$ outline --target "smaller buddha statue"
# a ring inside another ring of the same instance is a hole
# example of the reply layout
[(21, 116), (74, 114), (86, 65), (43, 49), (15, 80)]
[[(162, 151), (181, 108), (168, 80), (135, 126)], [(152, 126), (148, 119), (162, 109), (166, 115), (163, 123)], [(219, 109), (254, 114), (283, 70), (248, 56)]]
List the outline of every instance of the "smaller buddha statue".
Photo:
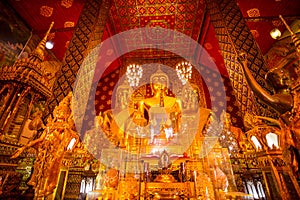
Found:
[(199, 93), (199, 89), (196, 85), (192, 84), (186, 84), (183, 88), (183, 109), (184, 109), (186, 113), (194, 113), (198, 111), (199, 107), (199, 99), (200, 101)]
[(160, 168), (162, 173), (155, 178), (154, 182), (166, 183), (170, 183), (177, 182), (175, 178), (168, 172), (170, 171), (169, 168), (171, 167), (172, 163), (170, 159), (170, 157), (167, 151), (165, 150), (164, 149), (160, 155), (158, 163), (158, 167)]
[(126, 109), (128, 109), (130, 98), (131, 93), (133, 92), (131, 87), (129, 85), (127, 80), (125, 80), (123, 84), (119, 85), (117, 89), (117, 97), (116, 101), (115, 110), (120, 112)]

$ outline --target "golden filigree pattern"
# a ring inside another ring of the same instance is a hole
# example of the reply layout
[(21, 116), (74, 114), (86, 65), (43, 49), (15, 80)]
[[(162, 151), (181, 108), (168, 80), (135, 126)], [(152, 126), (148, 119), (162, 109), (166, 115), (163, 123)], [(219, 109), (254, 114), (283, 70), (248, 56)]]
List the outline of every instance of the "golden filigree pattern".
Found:
[(251, 17), (260, 17), (260, 12), (258, 8), (251, 8), (253, 9), (249, 9), (247, 12), (248, 16)]
[(53, 13), (53, 9), (54, 11), (53, 7), (45, 6), (41, 6), (40, 9), (40, 15), (41, 15), (45, 17), (50, 17)]
[(65, 7), (66, 8), (70, 8), (73, 4), (73, 0), (62, 0), (61, 2), (61, 6)]
[(67, 41), (65, 44), (65, 48), (68, 48), (70, 41)]
[(54, 39), (55, 37), (55, 32), (51, 33), (49, 33), (48, 38), (50, 40)]
[(272, 20), (272, 24), (276, 27), (278, 27), (282, 25), (283, 25), (282, 21), (278, 19), (279, 20)]
[(259, 36), (259, 32), (256, 30), (250, 30), (250, 31), (254, 37), (254, 38), (258, 38)]
[(71, 21), (66, 21), (64, 24), (64, 28), (74, 27), (75, 25), (75, 23)]

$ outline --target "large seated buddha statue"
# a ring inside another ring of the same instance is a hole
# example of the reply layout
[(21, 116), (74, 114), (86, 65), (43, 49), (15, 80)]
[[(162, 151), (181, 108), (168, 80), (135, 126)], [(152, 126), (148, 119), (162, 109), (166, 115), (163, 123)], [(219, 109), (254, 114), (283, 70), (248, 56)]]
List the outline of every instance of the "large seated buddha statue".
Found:
[(155, 140), (159, 142), (168, 141), (176, 134), (178, 133), (180, 127), (181, 111), (181, 101), (174, 97), (169, 96), (169, 79), (166, 73), (161, 70), (159, 66), (157, 71), (151, 75), (150, 80), (151, 89), (153, 96), (142, 100), (138, 102), (137, 116), (134, 120), (137, 125), (144, 127), (148, 129), (151, 137), (151, 143), (155, 142)]

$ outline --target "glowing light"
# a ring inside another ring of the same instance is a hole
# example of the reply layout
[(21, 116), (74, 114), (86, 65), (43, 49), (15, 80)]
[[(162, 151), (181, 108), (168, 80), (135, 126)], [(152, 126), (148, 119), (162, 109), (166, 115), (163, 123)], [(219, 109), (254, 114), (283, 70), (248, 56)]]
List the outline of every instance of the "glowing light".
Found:
[(46, 48), (50, 50), (51, 49), (54, 47), (54, 43), (51, 41), (47, 41), (45, 45)]
[(143, 72), (143, 71), (142, 67), (136, 64), (132, 64), (127, 67), (127, 69), (126, 73), (127, 79), (128, 81), (130, 86), (135, 87), (133, 86), (137, 86), (139, 85), (139, 81), (142, 76)]
[(270, 148), (273, 149), (274, 145), (276, 148), (279, 148), (278, 140), (278, 136), (274, 133), (268, 133), (266, 136), (267, 143)]
[(184, 61), (182, 62), (177, 64), (176, 67), (177, 75), (178, 77), (184, 86), (187, 83), (190, 78), (191, 80), (192, 70), (192, 65), (188, 62), (184, 62)]
[(254, 136), (252, 136), (251, 139), (254, 144), (257, 150), (258, 149), (262, 149), (262, 147), (260, 143), (256, 137)]
[(271, 29), (270, 34), (273, 39), (277, 39), (281, 37), (281, 33), (279, 29), (276, 28), (272, 30)]
[(68, 147), (67, 145), (67, 150), (72, 150), (73, 147), (76, 141), (76, 139), (74, 138), (72, 138), (71, 141), (70, 140)]

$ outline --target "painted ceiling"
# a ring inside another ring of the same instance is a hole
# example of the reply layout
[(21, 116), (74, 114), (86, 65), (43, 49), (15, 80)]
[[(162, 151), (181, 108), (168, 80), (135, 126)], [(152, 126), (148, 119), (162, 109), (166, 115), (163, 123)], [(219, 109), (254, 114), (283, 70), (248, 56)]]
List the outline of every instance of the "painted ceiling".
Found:
[[(131, 0), (114, 0), (110, 11), (110, 15), (113, 23), (113, 28), (116, 34), (125, 31), (135, 28), (152, 27), (160, 27), (174, 30), (185, 34), (193, 39), (197, 41), (200, 33), (201, 24), (203, 21), (203, 17), (205, 8), (205, 4), (203, 0)], [(138, 51), (131, 54), (136, 57), (146, 57), (153, 56), (152, 51)], [(158, 56), (167, 55), (164, 53), (159, 53)]]
[[(224, 64), (221, 56), (216, 46), (217, 42), (214, 36), (214, 30), (208, 22), (204, 23), (207, 18), (205, 16), (205, 0), (113, 0), (110, 10), (110, 22), (107, 26), (109, 35), (105, 34), (107, 37), (130, 29), (149, 26), (167, 28), (184, 33), (195, 40), (200, 42), (219, 63), (219, 68), (224, 71)], [(9, 0), (8, 5), (12, 7), (31, 29), (33, 33), (43, 37), (51, 22), (54, 21), (54, 26), (49, 37), (56, 44), (52, 50), (54, 54), (59, 60), (63, 59), (70, 40), (84, 5), (85, 0)], [(288, 23), (300, 18), (300, 0), (237, 0), (238, 5), (263, 54), (267, 52), (275, 41), (269, 35), (270, 30), (276, 27), (283, 31), (285, 27), (278, 17), (279, 14), (283, 15)], [(146, 57), (148, 52), (138, 51), (132, 53), (132, 56), (141, 57)], [(154, 56), (149, 54), (148, 56)]]

